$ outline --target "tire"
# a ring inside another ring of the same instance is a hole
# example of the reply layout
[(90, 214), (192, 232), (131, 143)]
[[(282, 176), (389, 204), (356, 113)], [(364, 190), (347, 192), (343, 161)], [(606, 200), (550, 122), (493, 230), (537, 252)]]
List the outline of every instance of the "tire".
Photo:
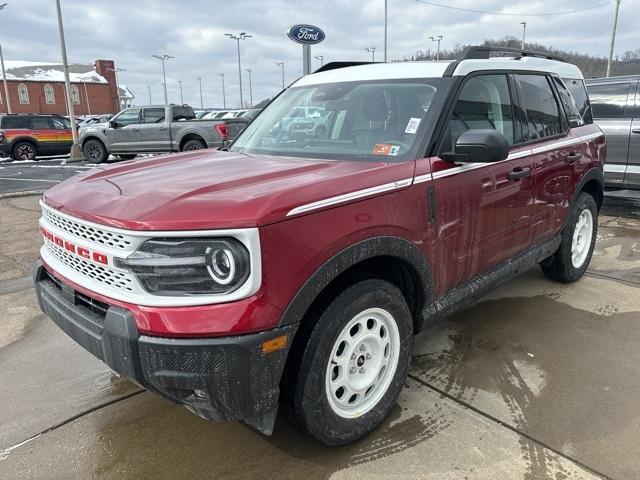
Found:
[(411, 313), (400, 290), (388, 282), (376, 278), (359, 282), (347, 288), (328, 304), (315, 323), (305, 332), (299, 332), (303, 339), (293, 345), (283, 383), (283, 397), (288, 415), (299, 429), (327, 445), (344, 445), (361, 438), (376, 428), (385, 418), (395, 403), (405, 381), (413, 347), (413, 325)]
[(543, 274), (549, 279), (563, 283), (573, 283), (583, 276), (589, 265), (595, 245), (597, 229), (598, 208), (592, 195), (582, 192), (571, 207), (568, 220), (562, 232), (562, 241), (560, 247), (555, 253), (540, 264)]
[(37, 148), (33, 143), (25, 141), (18, 141), (13, 147), (12, 151), (12, 155), (13, 159), (18, 160), (36, 160), (37, 154)]
[(83, 146), (83, 153), (86, 160), (91, 163), (101, 163), (105, 162), (108, 158), (108, 153), (103, 143), (99, 140), (92, 138), (86, 141)]
[(191, 139), (184, 143), (181, 151), (190, 151), (202, 149), (207, 148), (206, 144), (202, 140), (198, 139)]
[(119, 155), (115, 155), (122, 160), (131, 160), (137, 157), (137, 154), (117, 154)]

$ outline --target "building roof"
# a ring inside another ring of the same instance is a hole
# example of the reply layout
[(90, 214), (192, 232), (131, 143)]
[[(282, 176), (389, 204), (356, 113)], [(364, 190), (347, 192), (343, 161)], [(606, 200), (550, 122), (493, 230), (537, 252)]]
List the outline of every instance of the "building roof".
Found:
[[(5, 67), (7, 80), (30, 81), (39, 81), (64, 82), (64, 73), (62, 63), (37, 62), (6, 60)], [(70, 82), (100, 83), (104, 84), (108, 83), (104, 77), (96, 72), (94, 65), (84, 64), (70, 64), (69, 68)], [(0, 79), (3, 77), (0, 71)]]
[(119, 94), (121, 99), (135, 99), (135, 95), (132, 92), (126, 85), (121, 84), (117, 87), (119, 87)]

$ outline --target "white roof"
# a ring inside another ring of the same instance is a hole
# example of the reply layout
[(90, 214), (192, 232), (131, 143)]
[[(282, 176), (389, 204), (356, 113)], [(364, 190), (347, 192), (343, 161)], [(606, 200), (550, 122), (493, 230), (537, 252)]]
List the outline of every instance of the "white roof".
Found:
[[(301, 86), (356, 81), (401, 79), (442, 77), (451, 61), (434, 62), (430, 61), (406, 62), (375, 63), (335, 69), (305, 76), (297, 80), (292, 86)], [(454, 76), (464, 76), (472, 72), (484, 70), (528, 70), (555, 73), (563, 78), (583, 78), (582, 74), (577, 66), (564, 62), (535, 57), (526, 56), (521, 58), (515, 57), (497, 57), (486, 59), (470, 59), (461, 61), (456, 67), (453, 73)]]
[(120, 98), (123, 99), (135, 99), (135, 95), (132, 92), (126, 85), (120, 84), (119, 83), (119, 88)]
[[(5, 63), (6, 76), (7, 80), (30, 81), (39, 81), (64, 82), (64, 73), (62, 63), (24, 61), (16, 60), (6, 60)], [(70, 82), (102, 83), (106, 84), (107, 80), (96, 72), (94, 65), (84, 64), (70, 64), (69, 68)], [(1, 71), (0, 72), (0, 78), (2, 78)]]

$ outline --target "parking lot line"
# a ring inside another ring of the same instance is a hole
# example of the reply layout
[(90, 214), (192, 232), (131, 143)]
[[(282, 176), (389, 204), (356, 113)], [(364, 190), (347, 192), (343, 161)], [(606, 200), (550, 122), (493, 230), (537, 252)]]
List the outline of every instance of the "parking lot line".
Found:
[(0, 180), (20, 181), (35, 182), (59, 183), (60, 183), (60, 180), (55, 180), (35, 179), (22, 178), (4, 177), (0, 177)]

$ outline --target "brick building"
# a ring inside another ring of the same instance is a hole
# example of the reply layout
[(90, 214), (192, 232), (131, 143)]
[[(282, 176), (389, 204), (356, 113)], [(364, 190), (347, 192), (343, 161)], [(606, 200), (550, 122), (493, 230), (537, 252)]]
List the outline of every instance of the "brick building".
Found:
[[(67, 115), (66, 93), (64, 86), (64, 76), (62, 64), (15, 61), (5, 61), (5, 65), (11, 108), (13, 113), (55, 113)], [(97, 60), (94, 65), (76, 64), (69, 65), (72, 101), (75, 115), (114, 113), (120, 110), (118, 106), (118, 97), (113, 60)], [(0, 113), (7, 113), (4, 85), (0, 81)], [(121, 100), (131, 105), (133, 94), (124, 87), (128, 95), (124, 95), (121, 86)]]

